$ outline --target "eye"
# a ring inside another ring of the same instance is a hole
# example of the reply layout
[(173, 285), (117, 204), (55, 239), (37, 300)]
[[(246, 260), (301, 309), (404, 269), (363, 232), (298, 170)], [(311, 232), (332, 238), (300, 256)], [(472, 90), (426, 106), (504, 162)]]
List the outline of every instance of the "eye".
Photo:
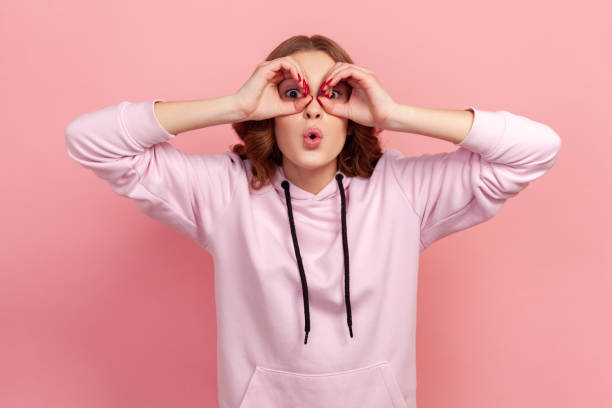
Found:
[[(293, 97), (298, 98), (302, 97), (301, 93), (298, 88), (290, 88), (292, 89), (287, 89), (284, 93), (284, 95), (288, 97), (293, 98)], [(332, 92), (332, 96), (331, 94), (330, 99), (340, 99), (344, 96), (343, 92), (337, 89), (333, 89)], [(338, 94), (336, 95), (338, 96), (334, 97), (334, 93)], [(293, 93), (291, 96), (288, 94)], [(299, 96), (295, 95), (296, 92)]]
[[(340, 91), (335, 89), (332, 92), (332, 94), (330, 98), (331, 99), (338, 99), (344, 94)], [(337, 92), (338, 94), (339, 95), (335, 98), (332, 98), (334, 94), (333, 92)]]
[(298, 88), (291, 88), (293, 89), (289, 89), (283, 94), (286, 96), (290, 96), (286, 94), (289, 94), (287, 93), (294, 92), (294, 93), (297, 92), (300, 96), (297, 98), (301, 97), (301, 93)]
[[(342, 101), (346, 102), (350, 93), (351, 88), (343, 81), (340, 81), (332, 90), (330, 97), (330, 99), (342, 100)], [(335, 92), (336, 96), (334, 98), (334, 94)]]

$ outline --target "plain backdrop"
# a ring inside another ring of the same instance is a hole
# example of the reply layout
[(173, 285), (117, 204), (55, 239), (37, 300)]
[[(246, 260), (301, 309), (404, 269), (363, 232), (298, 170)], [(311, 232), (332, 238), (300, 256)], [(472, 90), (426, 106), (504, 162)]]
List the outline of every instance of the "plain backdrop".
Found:
[[(210, 254), (184, 235), (140, 213), (129, 199), (116, 195), (105, 182), (68, 157), (63, 130), (78, 115), (127, 101), (202, 99), (235, 93), (277, 44), (296, 34), (329, 36), (346, 49), (357, 64), (374, 70), (389, 94), (399, 103), (434, 108), (504, 110), (550, 125), (562, 139), (562, 152), (553, 169), (510, 200), (492, 220), (437, 241), (422, 254), (419, 273), (417, 351), (419, 408), (612, 407), (612, 282), (611, 229), (612, 165), (610, 7), (606, 1), (565, 2), (524, 0), (499, 1), (351, 2), (111, 1), (5, 1), (0, 9), (2, 153), (0, 167), (2, 230), (0, 252), (0, 406), (8, 408), (53, 407), (216, 407), (216, 333), (213, 262)], [(170, 143), (187, 153), (220, 153), (239, 141), (229, 124), (182, 133)], [(380, 134), (384, 148), (396, 148), (408, 155), (455, 150), (450, 143), (420, 135), (385, 131)]]

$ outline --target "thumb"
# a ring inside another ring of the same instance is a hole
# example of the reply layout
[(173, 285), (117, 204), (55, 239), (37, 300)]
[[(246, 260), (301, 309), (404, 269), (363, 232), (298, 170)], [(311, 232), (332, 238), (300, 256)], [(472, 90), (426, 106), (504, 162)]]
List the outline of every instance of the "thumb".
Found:
[(300, 112), (304, 109), (306, 105), (312, 101), (312, 97), (306, 97), (304, 98), (300, 98), (299, 100), (283, 102), (282, 107), (282, 112), (279, 113), (282, 115), (287, 115), (294, 114)]
[(335, 103), (334, 103), (324, 96), (322, 97), (317, 96), (318, 101), (322, 106), (325, 110), (327, 112), (331, 114), (337, 114), (338, 112), (338, 108)]
[(296, 108), (299, 113), (301, 111), (315, 98), (311, 95), (305, 98), (302, 98), (295, 103)]

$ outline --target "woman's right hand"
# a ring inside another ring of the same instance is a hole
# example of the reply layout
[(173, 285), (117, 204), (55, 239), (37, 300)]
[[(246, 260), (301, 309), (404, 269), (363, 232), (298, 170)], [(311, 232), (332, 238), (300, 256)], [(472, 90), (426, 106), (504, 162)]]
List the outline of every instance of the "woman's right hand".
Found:
[[(250, 78), (234, 95), (237, 100), (239, 108), (244, 116), (244, 120), (262, 120), (282, 115), (294, 114), (302, 111), (307, 104), (311, 102), (313, 98), (309, 93), (309, 89), (299, 65), (292, 57), (286, 56), (269, 61), (265, 61), (259, 64)], [(285, 97), (279, 88), (279, 83), (289, 79), (294, 88), (288, 87), (286, 89), (299, 89), (301, 97), (297, 98)]]

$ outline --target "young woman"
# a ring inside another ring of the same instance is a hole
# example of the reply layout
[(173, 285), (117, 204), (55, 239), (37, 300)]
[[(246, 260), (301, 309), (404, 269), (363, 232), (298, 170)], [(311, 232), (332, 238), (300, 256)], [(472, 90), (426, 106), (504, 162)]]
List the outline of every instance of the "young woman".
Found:
[[(418, 262), (420, 253), (438, 239), (494, 217), (504, 203), (550, 169), (560, 153), (561, 140), (552, 127), (506, 111), (488, 111), (471, 107), (461, 110), (438, 110), (398, 104), (388, 95), (372, 70), (356, 65), (338, 44), (322, 35), (293, 37), (278, 46), (234, 95), (210, 99), (172, 102), (161, 99), (136, 103), (126, 102), (78, 117), (65, 128), (68, 155), (106, 181), (116, 193), (133, 199), (140, 211), (185, 233), (213, 255), (215, 267), (215, 293), (217, 312), (219, 406), (223, 408), (340, 407), (415, 408), (416, 399), (415, 329)], [(185, 131), (229, 122), (244, 143), (220, 155), (185, 154), (166, 142)], [(459, 146), (454, 152), (407, 157), (396, 149), (381, 150), (377, 134), (384, 129), (416, 133), (445, 140)]]

